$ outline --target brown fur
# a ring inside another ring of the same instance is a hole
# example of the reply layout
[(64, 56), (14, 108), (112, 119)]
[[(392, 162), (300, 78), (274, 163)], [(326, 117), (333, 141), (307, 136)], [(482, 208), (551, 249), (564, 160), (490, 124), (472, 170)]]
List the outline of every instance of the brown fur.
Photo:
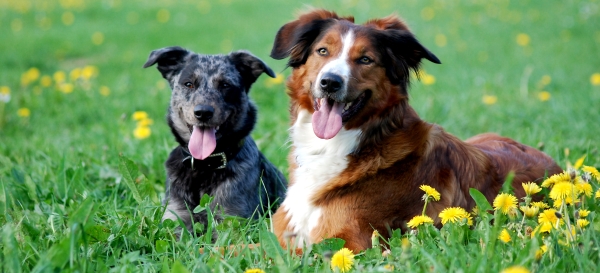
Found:
[[(318, 10), (300, 16), (297, 20), (283, 26), (276, 37), (272, 57), (280, 59), (289, 56), (293, 71), (287, 83), (291, 100), (290, 109), (292, 125), (295, 121), (300, 108), (313, 112), (313, 97), (310, 90), (320, 70), (328, 61), (327, 57), (319, 58), (311, 53), (325, 44), (333, 57), (340, 48), (340, 33), (352, 28), (356, 35), (353, 46), (349, 54), (351, 60), (365, 56), (374, 60), (374, 64), (369, 66), (352, 65), (351, 75), (355, 80), (348, 83), (349, 96), (355, 98), (367, 90), (372, 91), (372, 95), (363, 109), (344, 124), (345, 129), (360, 129), (363, 133), (357, 150), (347, 156), (349, 163), (346, 169), (338, 176), (330, 180), (311, 197), (312, 203), (322, 209), (322, 215), (309, 237), (314, 244), (325, 238), (335, 237), (344, 239), (348, 248), (358, 251), (371, 247), (371, 234), (375, 229), (385, 236), (392, 229), (408, 230), (406, 224), (412, 217), (420, 214), (423, 207), (421, 184), (431, 185), (441, 193), (441, 200), (430, 204), (425, 212), (439, 225), (438, 214), (446, 207), (457, 206), (470, 209), (475, 205), (469, 194), (469, 189), (474, 188), (482, 192), (491, 203), (499, 192), (508, 174), (514, 172), (513, 186), (517, 197), (525, 196), (520, 183), (531, 181), (537, 182), (544, 177), (563, 171), (550, 157), (539, 151), (510, 139), (489, 133), (476, 136), (464, 142), (446, 132), (440, 126), (422, 121), (408, 102), (407, 90), (410, 70), (417, 70), (422, 57), (433, 61), (438, 59), (415, 40), (402, 45), (400, 52), (396, 45), (374, 44), (371, 35), (397, 33), (410, 35), (405, 24), (394, 16), (369, 21), (361, 26), (354, 24), (352, 19), (338, 17), (335, 13)], [(287, 211), (282, 207), (273, 215), (274, 230), (281, 243), (285, 246), (291, 231)], [(290, 186), (303, 181), (294, 181), (293, 174), (298, 167), (292, 155), (295, 148), (292, 144), (289, 160)], [(310, 23), (319, 32), (300, 42), (296, 38)], [(315, 27), (315, 20), (325, 22)]]

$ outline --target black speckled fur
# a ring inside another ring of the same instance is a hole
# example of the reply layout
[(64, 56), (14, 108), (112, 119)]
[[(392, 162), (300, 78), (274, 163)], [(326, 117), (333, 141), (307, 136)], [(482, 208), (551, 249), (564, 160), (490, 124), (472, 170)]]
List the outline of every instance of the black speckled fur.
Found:
[[(287, 183), (283, 174), (266, 159), (258, 149), (250, 134), (256, 122), (257, 114), (256, 107), (248, 96), (249, 88), (263, 72), (274, 77), (272, 70), (258, 58), (245, 51), (232, 52), (228, 55), (202, 55), (191, 52), (179, 47), (169, 47), (153, 51), (144, 67), (148, 67), (156, 64), (163, 77), (169, 82), (173, 93), (167, 115), (167, 121), (179, 146), (171, 152), (165, 164), (167, 173), (165, 202), (168, 204), (163, 219), (180, 219), (185, 223), (188, 230), (192, 231), (194, 222), (207, 223), (206, 213), (188, 214), (198, 205), (203, 195), (207, 194), (213, 197), (211, 207), (226, 214), (248, 218), (255, 218), (269, 211), (274, 211), (284, 198)], [(194, 169), (184, 162), (185, 154), (190, 135), (189, 129), (192, 125), (205, 126), (219, 126), (217, 133), (217, 146), (214, 153), (243, 144), (235, 156), (228, 159), (225, 169), (212, 169), (199, 167), (199, 162)], [(215, 116), (209, 121), (201, 123), (193, 117), (193, 107), (198, 104), (206, 104), (215, 107)], [(191, 82), (195, 88), (191, 90), (185, 86), (185, 82)], [(228, 83), (229, 87), (222, 87), (224, 82)], [(217, 221), (221, 217), (217, 213)]]

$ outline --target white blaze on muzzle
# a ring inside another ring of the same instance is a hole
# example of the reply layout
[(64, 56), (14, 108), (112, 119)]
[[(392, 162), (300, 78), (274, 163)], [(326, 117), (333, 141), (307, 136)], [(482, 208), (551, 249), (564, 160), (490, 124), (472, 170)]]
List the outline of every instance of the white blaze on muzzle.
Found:
[[(344, 109), (345, 103), (332, 100), (327, 98), (317, 83), (313, 93), (318, 99), (317, 104), (317, 108), (312, 117), (313, 130), (316, 136), (322, 139), (330, 139), (336, 136), (343, 126), (342, 121), (342, 113)], [(335, 59), (325, 65), (318, 74), (316, 82), (320, 82), (325, 74), (330, 73), (340, 76), (343, 81), (342, 86), (335, 97), (344, 97), (347, 92), (347, 84), (350, 77), (350, 63), (349, 52), (354, 42), (354, 35), (351, 30), (342, 36), (341, 40), (343, 45), (340, 55)]]

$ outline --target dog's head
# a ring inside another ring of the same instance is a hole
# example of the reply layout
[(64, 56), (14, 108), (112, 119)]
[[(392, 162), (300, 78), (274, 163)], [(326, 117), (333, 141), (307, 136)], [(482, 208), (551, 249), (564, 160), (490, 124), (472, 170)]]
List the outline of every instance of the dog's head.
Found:
[(314, 109), (312, 120), (314, 133), (320, 138), (327, 139), (334, 137), (344, 125), (348, 129), (358, 127), (371, 117), (377, 116), (391, 105), (395, 105), (408, 98), (407, 91), (411, 70), (417, 71), (423, 58), (435, 63), (441, 63), (436, 56), (419, 43), (403, 22), (394, 16), (369, 21), (362, 25), (355, 25), (353, 17), (338, 17), (335, 13), (322, 10), (316, 10), (302, 15), (296, 20), (284, 25), (277, 33), (271, 54), (272, 58), (279, 59), (289, 57), (288, 65), (294, 68), (291, 83), (298, 85), (290, 87), (298, 93), (291, 95), (301, 107)]
[(263, 72), (274, 78), (274, 72), (260, 59), (245, 51), (239, 51), (233, 52), (228, 55), (200, 55), (179, 47), (169, 47), (152, 51), (143, 68), (157, 64), (157, 68), (165, 79), (169, 82), (172, 92), (168, 120), (173, 132), (180, 144), (187, 145), (193, 157), (199, 159), (203, 159), (210, 155), (216, 147), (218, 140), (224, 137), (244, 137), (249, 134), (253, 127), (256, 117), (255, 108), (248, 98), (248, 93), (251, 86)]

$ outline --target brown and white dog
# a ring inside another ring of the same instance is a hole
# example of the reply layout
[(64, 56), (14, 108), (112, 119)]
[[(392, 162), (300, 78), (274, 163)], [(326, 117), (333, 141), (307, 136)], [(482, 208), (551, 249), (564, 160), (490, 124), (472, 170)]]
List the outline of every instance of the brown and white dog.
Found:
[(510, 139), (493, 134), (478, 135), (464, 142), (443, 130), (440, 126), (423, 121), (408, 103), (409, 71), (417, 71), (423, 58), (435, 63), (440, 63), (437, 57), (420, 44), (403, 22), (394, 16), (371, 20), (361, 25), (354, 24), (354, 17), (338, 17), (335, 13), (323, 10), (314, 10), (281, 27), (276, 36), (271, 56), (276, 59), (290, 58), (288, 64), (293, 70), (287, 84), (291, 101), (291, 121), (290, 136), (292, 143), (289, 159), (289, 186), (285, 200), (273, 217), (274, 231), (284, 247), (292, 237), (297, 247), (309, 245), (331, 237), (344, 239), (346, 247), (358, 251), (371, 247), (371, 236), (374, 230), (388, 237), (391, 229), (407, 230), (406, 222), (420, 213), (423, 207), (421, 185), (429, 185), (441, 192), (441, 200), (428, 206), (426, 213), (439, 225), (438, 213), (446, 207), (455, 206), (471, 209), (475, 204), (469, 194), (469, 188), (479, 189), (491, 202), (499, 192), (509, 172), (514, 172), (513, 186), (517, 196), (525, 195), (519, 183), (538, 180), (563, 171), (550, 157), (539, 151)]

